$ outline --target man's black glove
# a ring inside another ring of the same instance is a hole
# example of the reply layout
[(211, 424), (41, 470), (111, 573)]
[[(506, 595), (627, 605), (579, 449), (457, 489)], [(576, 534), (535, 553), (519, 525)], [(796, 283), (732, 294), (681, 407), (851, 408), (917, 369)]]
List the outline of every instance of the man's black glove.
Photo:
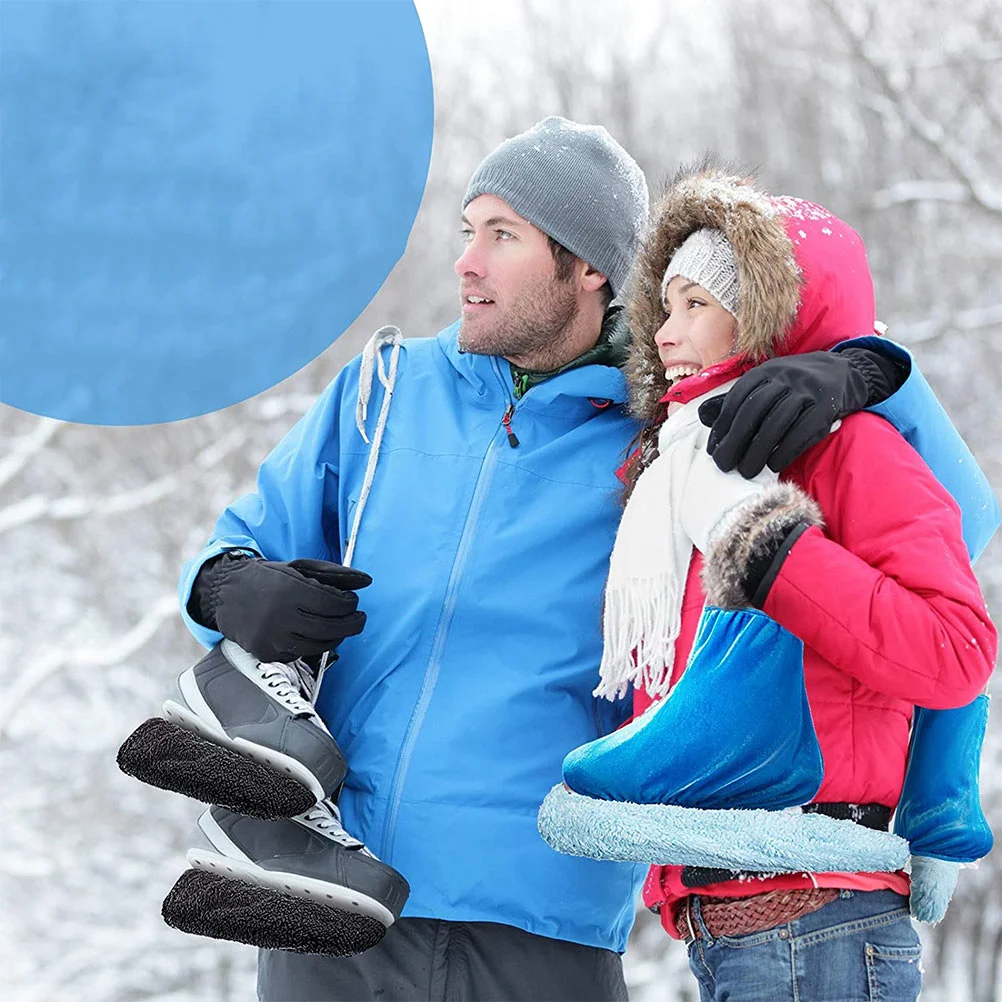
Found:
[(365, 614), (357, 610), (358, 600), (355, 590), (372, 584), (369, 574), (326, 561), (299, 558), (290, 562), (269, 561), (237, 553), (225, 553), (207, 562), (198, 573), (187, 608), (195, 621), (219, 632), (263, 661), (287, 662), (333, 650), (342, 639), (360, 633), (365, 625)]
[(744, 478), (754, 477), (767, 465), (778, 474), (809, 448), (822, 440), (836, 420), (881, 402), (897, 390), (908, 376), (908, 365), (867, 348), (853, 347), (836, 352), (820, 351), (768, 360), (741, 376), (727, 394), (706, 400), (699, 408), (700, 421), (711, 428), (706, 450), (725, 473), (736, 468)]

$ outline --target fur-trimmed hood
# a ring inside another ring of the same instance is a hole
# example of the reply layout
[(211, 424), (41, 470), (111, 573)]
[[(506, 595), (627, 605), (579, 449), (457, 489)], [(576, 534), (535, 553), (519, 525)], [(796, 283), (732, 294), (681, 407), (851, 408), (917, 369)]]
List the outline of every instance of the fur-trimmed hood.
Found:
[(653, 336), (667, 318), (661, 299), (662, 278), (673, 254), (691, 233), (705, 226), (720, 229), (731, 243), (738, 270), (737, 348), (746, 368), (769, 357), (830, 348), (845, 339), (874, 333), (875, 310), (873, 286), (862, 240), (853, 229), (819, 205), (796, 198), (770, 196), (755, 186), (753, 179), (703, 164), (680, 169), (653, 210), (647, 235), (640, 248), (628, 304), (633, 341), (626, 367), (633, 413), (646, 423), (660, 422), (664, 415), (663, 398), (668, 388)]

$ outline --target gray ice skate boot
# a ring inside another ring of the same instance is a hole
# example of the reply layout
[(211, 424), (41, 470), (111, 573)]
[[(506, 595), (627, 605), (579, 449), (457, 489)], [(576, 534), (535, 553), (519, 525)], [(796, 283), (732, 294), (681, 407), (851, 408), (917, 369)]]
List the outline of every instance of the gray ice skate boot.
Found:
[(318, 681), (317, 673), (301, 660), (290, 664), (262, 662), (229, 640), (224, 640), (195, 665), (181, 673), (163, 705), (163, 717), (147, 720), (124, 742), (117, 756), (121, 770), (147, 783), (212, 804), (222, 805), (249, 816), (267, 819), (301, 814), (337, 791), (347, 771), (340, 749), (311, 703)]
[(337, 807), (327, 799), (298, 817), (264, 822), (213, 806), (200, 817), (193, 845), (186, 854), (190, 867), (179, 879), (163, 902), (162, 915), (169, 925), (189, 933), (240, 942), (264, 948), (336, 956), (354, 955), (377, 944), (399, 915), (410, 891), (406, 879), (395, 869), (379, 860), (343, 828)]

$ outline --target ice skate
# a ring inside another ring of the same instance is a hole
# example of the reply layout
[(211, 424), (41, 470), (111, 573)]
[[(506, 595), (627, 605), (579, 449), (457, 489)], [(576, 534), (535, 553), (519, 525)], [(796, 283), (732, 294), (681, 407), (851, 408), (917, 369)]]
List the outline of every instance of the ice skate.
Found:
[(296, 818), (262, 821), (213, 806), (200, 817), (194, 845), (186, 855), (191, 868), (179, 878), (162, 905), (165, 922), (182, 931), (271, 949), (349, 957), (376, 945), (398, 917), (410, 891), (406, 879), (392, 867), (382, 862), (342, 827), (338, 807), (326, 800)]
[(299, 815), (337, 791), (347, 771), (344, 757), (311, 702), (318, 674), (301, 660), (290, 664), (262, 662), (232, 642), (225, 639), (193, 666), (180, 674), (163, 705), (163, 718), (151, 718), (139, 726), (121, 746), (117, 761), (122, 770), (146, 783), (254, 817), (266, 819)]
[(823, 762), (806, 695), (802, 642), (760, 611), (705, 608), (687, 669), (670, 694), (622, 729), (570, 752), (563, 763), (564, 785), (555, 786), (541, 806), (538, 828), (546, 841), (559, 851), (602, 859), (750, 871), (870, 871), (899, 869), (907, 859), (907, 844), (899, 837), (820, 814), (800, 812), (818, 792), (823, 776)]

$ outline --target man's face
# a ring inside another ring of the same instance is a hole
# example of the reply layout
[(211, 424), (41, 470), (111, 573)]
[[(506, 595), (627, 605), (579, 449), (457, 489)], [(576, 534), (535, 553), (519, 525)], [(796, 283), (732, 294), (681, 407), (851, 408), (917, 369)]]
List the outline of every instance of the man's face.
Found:
[(573, 277), (568, 281), (559, 281), (547, 236), (494, 195), (482, 194), (469, 203), (461, 219), (465, 248), (453, 267), (460, 280), (462, 317), (458, 343), (465, 352), (503, 356), (515, 362), (531, 360), (533, 368), (546, 369), (548, 357), (558, 366), (565, 333), (578, 313), (578, 291)]

